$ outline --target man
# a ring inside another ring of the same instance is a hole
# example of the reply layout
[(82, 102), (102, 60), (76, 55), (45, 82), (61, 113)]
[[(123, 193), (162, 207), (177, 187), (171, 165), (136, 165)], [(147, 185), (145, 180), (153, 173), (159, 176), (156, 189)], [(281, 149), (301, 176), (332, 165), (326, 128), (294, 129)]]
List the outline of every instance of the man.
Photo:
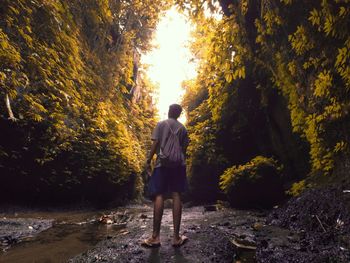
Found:
[[(178, 247), (184, 244), (189, 239), (185, 236), (180, 236), (179, 232), (180, 228), (182, 210), (181, 193), (185, 191), (188, 187), (187, 182), (185, 160), (186, 150), (189, 141), (186, 128), (177, 120), (182, 111), (182, 107), (176, 103), (169, 106), (168, 119), (158, 123), (152, 134), (152, 139), (153, 143), (147, 160), (148, 166), (156, 152), (157, 157), (154, 169), (149, 184), (150, 193), (154, 199), (153, 224), (153, 231), (152, 236), (144, 241), (141, 245), (148, 247), (160, 247), (160, 229), (164, 206), (164, 194), (171, 193), (173, 202), (173, 217), (174, 233), (172, 245)], [(176, 134), (182, 152), (179, 164), (173, 167), (169, 167), (162, 163), (160, 153), (169, 138), (171, 132)]]

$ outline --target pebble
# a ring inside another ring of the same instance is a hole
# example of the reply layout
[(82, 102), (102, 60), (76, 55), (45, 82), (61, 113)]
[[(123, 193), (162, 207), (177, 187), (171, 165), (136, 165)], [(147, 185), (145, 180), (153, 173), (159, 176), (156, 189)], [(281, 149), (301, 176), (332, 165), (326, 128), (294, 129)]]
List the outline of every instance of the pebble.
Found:
[(132, 253), (135, 255), (141, 254), (144, 252), (142, 250), (138, 249), (139, 250), (134, 250)]
[(145, 214), (141, 214), (140, 217), (142, 219), (147, 219), (149, 217)]
[(217, 206), (215, 205), (206, 205), (208, 206), (204, 206), (204, 211), (217, 211)]

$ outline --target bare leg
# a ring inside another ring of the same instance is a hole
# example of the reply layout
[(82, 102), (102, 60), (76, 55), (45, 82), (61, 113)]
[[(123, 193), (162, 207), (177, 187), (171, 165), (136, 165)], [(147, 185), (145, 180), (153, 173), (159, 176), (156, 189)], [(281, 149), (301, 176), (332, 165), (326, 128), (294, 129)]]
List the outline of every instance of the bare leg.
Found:
[(164, 206), (164, 200), (163, 195), (157, 195), (154, 200), (153, 222), (153, 227), (152, 242), (157, 243), (161, 242), (160, 241), (160, 229), (163, 212)]
[(182, 206), (181, 197), (180, 193), (176, 192), (174, 192), (172, 193), (173, 205), (173, 216), (174, 234), (174, 238), (173, 243), (178, 243), (180, 239), (180, 237), (179, 233), (181, 220), (182, 210)]

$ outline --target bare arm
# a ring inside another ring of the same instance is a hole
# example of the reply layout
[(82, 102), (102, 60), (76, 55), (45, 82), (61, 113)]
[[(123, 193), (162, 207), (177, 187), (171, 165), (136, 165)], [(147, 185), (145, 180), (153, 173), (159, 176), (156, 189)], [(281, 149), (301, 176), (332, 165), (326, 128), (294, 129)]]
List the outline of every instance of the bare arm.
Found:
[(189, 144), (189, 139), (188, 135), (187, 130), (185, 130), (185, 134), (182, 148), (184, 156), (186, 157), (187, 148)]
[(154, 140), (151, 147), (149, 155), (147, 159), (147, 163), (150, 164), (153, 157), (156, 152), (157, 147), (159, 142), (158, 140)]

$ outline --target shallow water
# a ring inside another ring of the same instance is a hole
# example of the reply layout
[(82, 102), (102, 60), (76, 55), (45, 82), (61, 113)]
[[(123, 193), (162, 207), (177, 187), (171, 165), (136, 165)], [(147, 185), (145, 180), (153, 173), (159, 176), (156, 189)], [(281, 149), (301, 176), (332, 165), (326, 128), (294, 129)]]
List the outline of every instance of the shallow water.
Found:
[[(95, 261), (96, 256), (100, 261), (104, 258), (109, 262), (119, 258), (124, 262), (129, 262), (131, 257), (135, 262), (148, 262), (152, 263), (163, 262), (185, 263), (199, 262), (198, 259), (204, 259), (200, 262), (212, 261), (206, 250), (210, 250), (214, 247), (219, 249), (217, 253), (221, 253), (221, 243), (213, 242), (212, 237), (219, 237), (222, 242), (229, 242), (220, 235), (213, 235), (212, 232), (225, 233), (229, 236), (246, 234), (245, 226), (249, 226), (258, 219), (255, 215), (251, 215), (247, 212), (232, 211), (228, 213), (222, 212), (204, 212), (202, 207), (196, 207), (184, 210), (182, 227), (190, 238), (189, 244), (179, 250), (171, 248), (172, 222), (171, 209), (165, 209), (162, 224), (161, 248), (151, 250), (140, 248), (139, 241), (147, 237), (151, 228), (152, 211), (151, 207), (130, 207), (118, 209), (119, 214), (127, 214), (129, 218), (127, 229), (112, 225), (107, 225), (97, 222), (101, 215), (110, 213), (112, 211), (88, 211), (78, 212), (74, 211), (54, 212), (34, 212), (14, 214), (0, 213), (0, 217), (54, 219), (55, 223), (52, 228), (44, 231), (35, 236), (12, 246), (5, 252), (0, 252), (0, 263), (32, 263), (58, 263), (65, 262), (69, 259), (73, 262)], [(255, 250), (236, 249), (231, 262), (242, 262), (251, 263), (255, 262)], [(223, 219), (230, 222), (231, 227), (227, 228), (222, 225)], [(100, 241), (106, 239), (107, 242), (97, 245)], [(209, 247), (212, 242), (213, 247)], [(123, 261), (126, 257), (127, 261)]]
[[(99, 241), (117, 233), (121, 230), (121, 228), (109, 225), (105, 225), (98, 222), (95, 217), (91, 219), (91, 213), (75, 213), (68, 212), (64, 213), (44, 213), (46, 214), (38, 213), (34, 214), (16, 215), (22, 217), (59, 218), (53, 226), (53, 227), (40, 233), (36, 236), (14, 245), (7, 250), (0, 253), (0, 262), (12, 263), (26, 263), (30, 262), (41, 263), (59, 263), (67, 261), (68, 259), (89, 249), (95, 246)], [(96, 217), (96, 211), (93, 215)]]

